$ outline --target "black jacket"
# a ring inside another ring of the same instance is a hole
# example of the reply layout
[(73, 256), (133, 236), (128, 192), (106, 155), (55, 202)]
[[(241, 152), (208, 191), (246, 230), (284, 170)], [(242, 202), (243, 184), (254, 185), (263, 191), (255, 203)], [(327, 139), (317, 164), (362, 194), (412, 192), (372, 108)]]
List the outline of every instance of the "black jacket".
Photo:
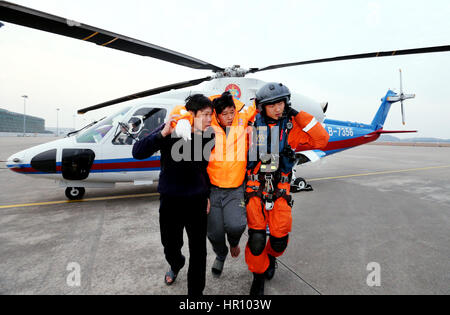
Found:
[(192, 140), (186, 142), (180, 138), (176, 138), (171, 135), (164, 138), (161, 134), (164, 124), (151, 134), (145, 138), (135, 143), (133, 147), (133, 158), (140, 160), (148, 158), (158, 151), (161, 151), (161, 169), (158, 187), (158, 193), (165, 195), (178, 196), (209, 195), (210, 191), (210, 183), (207, 168), (211, 151), (214, 146), (214, 133), (212, 128), (202, 133), (191, 133)]

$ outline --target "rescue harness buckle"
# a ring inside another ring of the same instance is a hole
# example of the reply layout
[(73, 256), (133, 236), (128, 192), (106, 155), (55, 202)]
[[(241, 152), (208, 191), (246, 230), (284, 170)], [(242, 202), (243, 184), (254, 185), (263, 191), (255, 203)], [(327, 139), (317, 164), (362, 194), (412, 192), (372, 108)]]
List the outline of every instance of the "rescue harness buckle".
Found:
[[(245, 201), (247, 205), (249, 201), (252, 197), (260, 197), (262, 205), (268, 211), (274, 210), (273, 209), (275, 201), (281, 198), (285, 199), (288, 205), (292, 207), (294, 203), (292, 196), (287, 194), (287, 190), (283, 189), (275, 188), (274, 182), (281, 183), (290, 183), (290, 175), (284, 175), (278, 176), (277, 177), (278, 173), (266, 173), (262, 174), (261, 173), (257, 174), (248, 174), (248, 180), (255, 181), (261, 184), (259, 186), (247, 186), (254, 191), (245, 193)], [(277, 182), (276, 178), (280, 178)]]

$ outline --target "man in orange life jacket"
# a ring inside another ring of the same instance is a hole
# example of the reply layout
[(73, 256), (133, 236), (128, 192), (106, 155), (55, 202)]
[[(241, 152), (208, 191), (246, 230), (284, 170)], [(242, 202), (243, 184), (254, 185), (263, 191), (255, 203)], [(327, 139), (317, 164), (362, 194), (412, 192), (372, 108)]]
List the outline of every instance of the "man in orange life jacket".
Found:
[[(246, 194), (248, 229), (249, 237), (245, 252), (247, 265), (254, 277), (250, 293), (252, 295), (263, 295), (265, 279), (271, 280), (275, 273), (276, 257), (280, 257), (287, 247), (292, 224), (292, 217), (291, 213), (293, 202), (290, 193), (291, 172), (295, 162), (295, 149), (300, 146), (305, 150), (325, 148), (330, 137), (321, 124), (311, 115), (303, 111), (299, 113), (290, 107), (290, 92), (288, 88), (280, 83), (268, 83), (257, 91), (255, 101), (260, 113), (256, 116), (248, 158)], [(270, 234), (268, 242), (266, 231), (268, 225)]]
[[(239, 241), (247, 225), (246, 210), (244, 198), (244, 182), (246, 174), (248, 143), (248, 124), (253, 121), (256, 114), (256, 106), (247, 106), (232, 96), (230, 92), (224, 92), (223, 94), (210, 97), (213, 101), (214, 111), (212, 126), (215, 131), (215, 146), (211, 153), (210, 161), (207, 169), (212, 187), (210, 196), (211, 210), (208, 216), (208, 236), (216, 256), (212, 269), (213, 275), (217, 277), (221, 275), (225, 261), (229, 251), (234, 259), (240, 255)], [(228, 250), (226, 240), (228, 241), (231, 250)]]

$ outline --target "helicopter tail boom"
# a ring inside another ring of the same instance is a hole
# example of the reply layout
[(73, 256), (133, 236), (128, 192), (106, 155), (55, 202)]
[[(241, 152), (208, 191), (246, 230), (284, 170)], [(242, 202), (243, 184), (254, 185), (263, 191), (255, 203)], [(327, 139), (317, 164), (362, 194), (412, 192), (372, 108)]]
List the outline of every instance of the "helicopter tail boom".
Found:
[[(397, 102), (402, 102), (402, 108), (403, 106), (403, 100), (415, 98), (415, 94), (398, 94), (390, 90), (389, 90), (384, 98), (381, 99), (382, 103), (373, 120), (371, 126), (374, 131), (383, 129), (383, 127), (391, 107), (391, 105)], [(403, 107), (402, 109), (402, 114), (404, 118)]]

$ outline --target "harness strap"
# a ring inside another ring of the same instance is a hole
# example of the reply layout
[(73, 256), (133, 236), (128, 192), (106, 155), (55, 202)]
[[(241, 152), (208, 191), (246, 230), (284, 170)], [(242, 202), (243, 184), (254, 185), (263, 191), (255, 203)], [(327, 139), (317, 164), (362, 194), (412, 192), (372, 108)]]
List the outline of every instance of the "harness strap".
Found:
[[(274, 180), (276, 184), (280, 183), (284, 184), (290, 182), (290, 175), (281, 175), (280, 180), (276, 181), (277, 176), (275, 176), (279, 174), (270, 173), (270, 178), (267, 173), (263, 175), (264, 174), (258, 173), (260, 174), (248, 174), (248, 181), (255, 181), (259, 183), (259, 187), (257, 186), (246, 186), (254, 191), (250, 192), (245, 192), (245, 203), (248, 204), (249, 200), (254, 197), (259, 197), (261, 201), (263, 210), (264, 208), (264, 202), (273, 203), (280, 198), (285, 199), (288, 205), (292, 207), (294, 202), (291, 195), (288, 195), (286, 189), (281, 189), (275, 186)], [(269, 185), (273, 189), (267, 189)]]
[(277, 189), (276, 193), (275, 194), (275, 200), (279, 200), (277, 199), (282, 198), (286, 200), (287, 204), (291, 207), (293, 206), (294, 202), (291, 195), (288, 195), (285, 189)]

